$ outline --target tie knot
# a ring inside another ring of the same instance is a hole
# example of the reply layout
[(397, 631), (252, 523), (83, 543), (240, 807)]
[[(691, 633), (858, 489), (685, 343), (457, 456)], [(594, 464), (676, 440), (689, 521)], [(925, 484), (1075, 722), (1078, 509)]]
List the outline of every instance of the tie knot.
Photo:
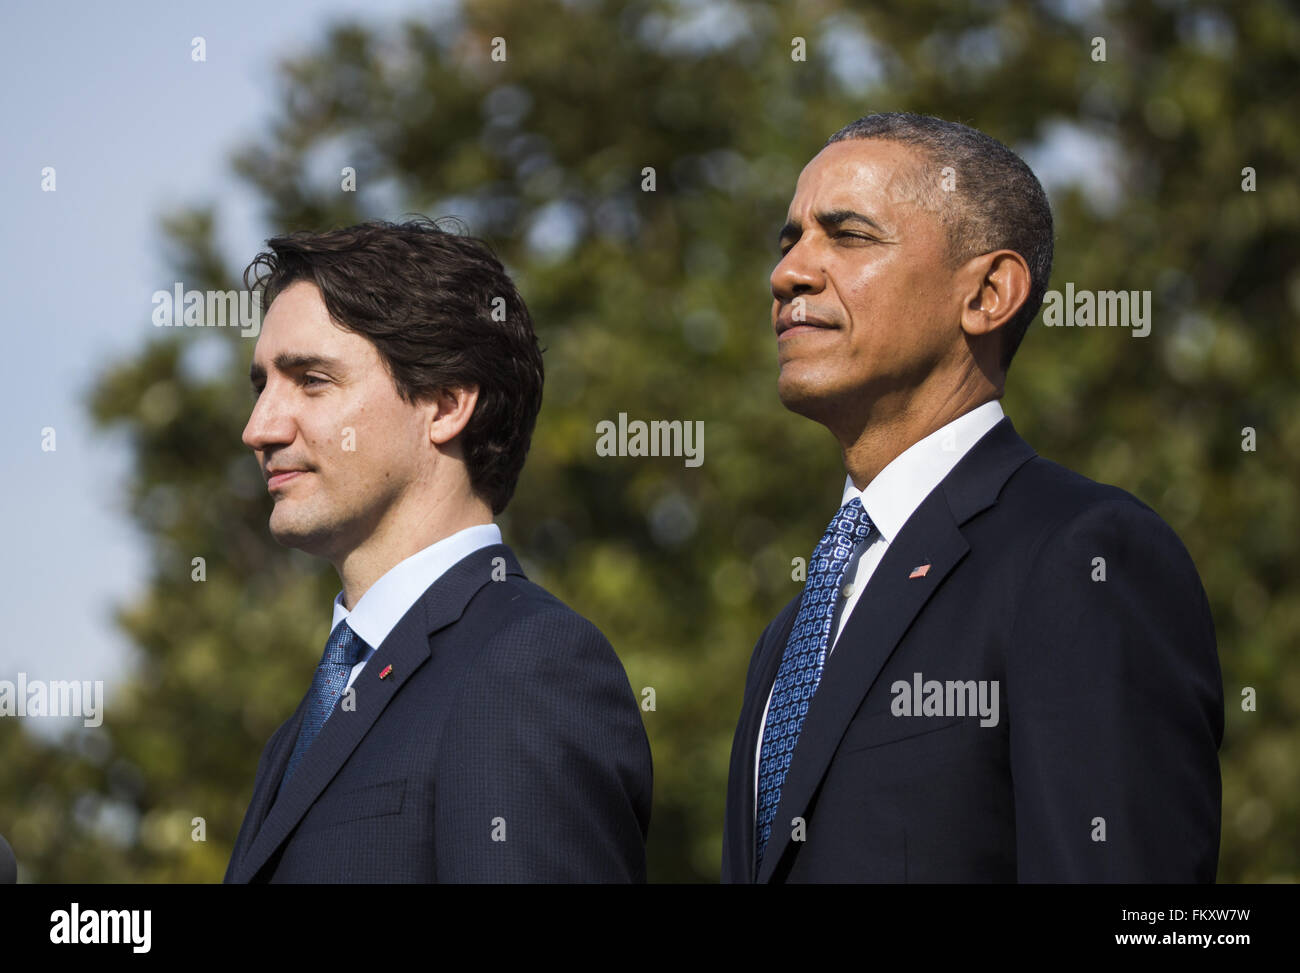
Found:
[(327, 643), (323, 661), (335, 665), (354, 666), (361, 660), (368, 648), (367, 644), (343, 620), (332, 632)]
[(852, 548), (865, 539), (873, 529), (873, 525), (868, 517), (860, 499), (855, 497), (839, 509), (828, 527), (827, 536), (848, 545)]

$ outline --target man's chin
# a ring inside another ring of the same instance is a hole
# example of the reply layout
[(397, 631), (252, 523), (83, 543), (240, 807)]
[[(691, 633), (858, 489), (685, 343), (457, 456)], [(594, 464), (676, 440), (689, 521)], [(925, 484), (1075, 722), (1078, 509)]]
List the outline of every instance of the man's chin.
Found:
[(871, 414), (880, 390), (876, 385), (849, 387), (831, 380), (826, 375), (786, 368), (782, 371), (778, 384), (778, 396), (786, 409), (825, 427), (840, 441), (855, 439), (860, 433), (867, 416)]
[(277, 517), (273, 511), (269, 524), (269, 531), (276, 542), (285, 547), (299, 549), (312, 554), (318, 553), (329, 534), (312, 525), (302, 523), (285, 516)]
[(783, 369), (778, 380), (778, 395), (784, 407), (794, 413), (819, 422), (825, 422), (827, 414), (833, 410), (836, 397), (825, 385), (807, 376), (794, 374), (792, 369)]

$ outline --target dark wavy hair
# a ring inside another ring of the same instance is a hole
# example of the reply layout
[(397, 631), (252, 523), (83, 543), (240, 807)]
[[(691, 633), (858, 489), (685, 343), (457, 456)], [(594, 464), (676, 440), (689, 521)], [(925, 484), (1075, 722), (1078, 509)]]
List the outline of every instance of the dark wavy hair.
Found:
[(449, 232), (430, 219), (421, 217), (402, 223), (375, 221), (323, 232), (299, 232), (271, 238), (243, 272), (245, 287), (263, 289), (262, 306), (266, 309), (288, 285), (302, 279), (315, 284), (332, 319), (340, 326), (370, 340), (383, 360), (402, 399), (411, 404), (429, 400), (441, 391), (478, 385), (476, 406), (460, 438), (472, 487), (498, 515), (507, 506), (522, 470), (542, 401), (543, 360), (529, 313), (507, 272), (486, 243), (463, 232)]
[(949, 257), (955, 266), (973, 257), (1000, 249), (1014, 250), (1026, 260), (1032, 277), (1026, 301), (1006, 327), (1001, 350), (1001, 366), (1007, 370), (1044, 298), (1053, 263), (1053, 219), (1046, 194), (1030, 167), (1007, 146), (974, 128), (930, 116), (901, 112), (884, 112), (864, 116), (833, 134), (825, 144), (851, 139), (876, 139), (894, 141), (918, 148), (934, 171), (950, 165), (957, 176), (955, 193), (939, 193), (933, 172), (914, 173), (914, 188), (920, 200), (939, 212), (949, 232)]

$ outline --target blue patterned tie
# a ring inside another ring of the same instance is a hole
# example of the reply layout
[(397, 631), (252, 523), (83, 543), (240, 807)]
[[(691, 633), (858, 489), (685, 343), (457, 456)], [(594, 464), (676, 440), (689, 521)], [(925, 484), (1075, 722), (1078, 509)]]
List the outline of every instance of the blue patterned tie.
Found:
[(782, 788), (811, 700), (818, 687), (827, 654), (834, 610), (846, 569), (854, 550), (874, 529), (857, 497), (839, 509), (814, 552), (798, 613), (777, 674), (763, 734), (759, 774), (756, 825), (756, 870), (760, 865), (770, 836)]
[(369, 651), (369, 646), (352, 631), (345, 619), (336, 626), (328, 639), (322, 660), (316, 671), (310, 691), (305, 714), (296, 743), (281, 781), (278, 793), (282, 791), (304, 755), (334, 709), (347, 683), (351, 669)]

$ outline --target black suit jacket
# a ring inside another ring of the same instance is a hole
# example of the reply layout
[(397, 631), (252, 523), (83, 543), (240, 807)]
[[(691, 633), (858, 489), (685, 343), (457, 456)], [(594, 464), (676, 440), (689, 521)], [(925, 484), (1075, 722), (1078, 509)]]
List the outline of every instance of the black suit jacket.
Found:
[[(1210, 882), (1216, 875), (1222, 799), (1218, 755), (1223, 729), (1223, 694), (1211, 614), (1194, 565), (1177, 536), (1151, 509), (1121, 489), (1099, 484), (1036, 456), (1005, 417), (976, 444), (922, 503), (888, 547), (828, 659), (795, 748), (761, 870), (754, 874), (754, 754), (760, 722), (800, 601), (794, 598), (762, 634), (752, 657), (731, 758), (723, 853), (724, 882)], [(923, 681), (986, 681), (999, 687), (999, 721), (991, 727), (945, 703), (942, 715), (894, 715), (897, 683), (912, 685), (919, 672)]]
[(643, 882), (652, 784), (651, 756), (637, 701), (614, 649), (593, 625), (525, 577), (509, 547), (494, 544), (466, 556), (433, 584), (397, 624), (355, 680), (355, 710), (344, 710), (339, 702), (277, 801), (274, 797), (299, 731), (304, 705), (272, 735), (260, 759), (252, 798), (230, 860), (226, 882)]

